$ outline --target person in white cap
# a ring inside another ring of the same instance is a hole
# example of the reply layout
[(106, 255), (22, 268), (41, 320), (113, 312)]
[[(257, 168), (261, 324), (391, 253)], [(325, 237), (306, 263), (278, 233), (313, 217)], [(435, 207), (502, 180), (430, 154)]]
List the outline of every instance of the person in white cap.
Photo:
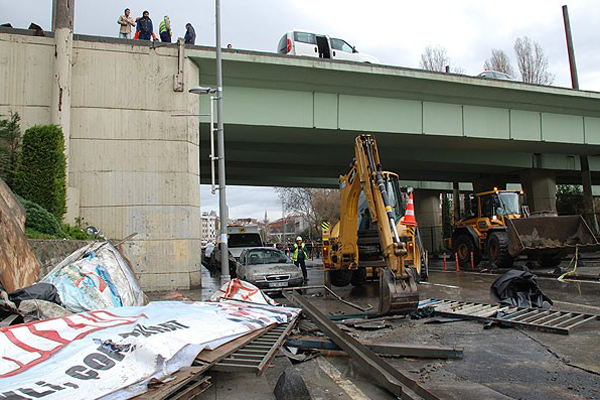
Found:
[(306, 268), (305, 261), (308, 257), (305, 249), (305, 245), (302, 240), (301, 236), (296, 237), (296, 243), (294, 243), (293, 262), (294, 260), (295, 265), (300, 267), (302, 271), (305, 282), (308, 281)]

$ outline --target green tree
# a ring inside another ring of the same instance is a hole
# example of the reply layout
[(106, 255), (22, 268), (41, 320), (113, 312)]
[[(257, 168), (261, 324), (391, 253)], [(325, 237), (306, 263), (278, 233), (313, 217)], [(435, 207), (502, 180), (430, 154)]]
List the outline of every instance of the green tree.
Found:
[(584, 201), (582, 189), (579, 185), (557, 185), (557, 201), (556, 205), (558, 215), (571, 215), (584, 214)]
[(20, 158), (16, 176), (15, 191), (24, 198), (40, 205), (56, 217), (60, 221), (66, 211), (66, 161), (64, 153), (64, 139), (62, 129), (55, 125), (37, 125), (28, 129), (23, 136)]
[(4, 119), (0, 120), (0, 178), (12, 189), (14, 189), (15, 176), (17, 168), (21, 136), (19, 123), (20, 121), (20, 117), (18, 113), (11, 113), (9, 119)]

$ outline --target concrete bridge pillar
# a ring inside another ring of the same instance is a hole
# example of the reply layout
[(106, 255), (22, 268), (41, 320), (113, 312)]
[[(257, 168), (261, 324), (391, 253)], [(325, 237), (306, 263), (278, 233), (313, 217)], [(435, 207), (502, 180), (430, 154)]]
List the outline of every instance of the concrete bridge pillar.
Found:
[(415, 214), (416, 218), (423, 242), (423, 246), (430, 252), (440, 252), (442, 248), (442, 226), (440, 218), (441, 211), (440, 192), (432, 190), (422, 190), (418, 189), (414, 191)]
[(530, 169), (525, 171), (521, 172), (520, 177), (523, 189), (527, 197), (527, 201), (530, 211), (538, 213), (545, 212), (556, 213), (556, 179), (554, 171), (539, 169)]

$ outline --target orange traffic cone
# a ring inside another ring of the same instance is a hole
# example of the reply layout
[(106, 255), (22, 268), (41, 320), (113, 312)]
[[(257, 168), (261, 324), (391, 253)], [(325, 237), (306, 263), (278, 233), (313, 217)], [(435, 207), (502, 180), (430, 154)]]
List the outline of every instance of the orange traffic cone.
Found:
[(416, 222), (414, 209), (413, 194), (414, 193), (410, 192), (405, 214), (403, 218), (402, 218), (400, 222), (402, 225), (409, 226), (417, 226), (417, 222)]

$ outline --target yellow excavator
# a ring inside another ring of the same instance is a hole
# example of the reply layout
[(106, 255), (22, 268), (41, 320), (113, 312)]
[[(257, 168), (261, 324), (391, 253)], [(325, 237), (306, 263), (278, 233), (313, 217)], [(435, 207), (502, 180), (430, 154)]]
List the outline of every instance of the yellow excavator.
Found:
[(347, 174), (340, 176), (340, 221), (332, 228), (327, 224), (323, 224), (323, 259), (326, 281), (334, 286), (361, 285), (369, 275), (379, 278), (380, 286), (379, 314), (404, 313), (417, 309), (419, 298), (417, 282), (426, 275), (426, 259), (416, 226), (404, 226), (403, 219), (405, 212), (398, 177), (395, 173), (383, 171), (375, 138), (364, 133), (355, 139), (355, 157)]

